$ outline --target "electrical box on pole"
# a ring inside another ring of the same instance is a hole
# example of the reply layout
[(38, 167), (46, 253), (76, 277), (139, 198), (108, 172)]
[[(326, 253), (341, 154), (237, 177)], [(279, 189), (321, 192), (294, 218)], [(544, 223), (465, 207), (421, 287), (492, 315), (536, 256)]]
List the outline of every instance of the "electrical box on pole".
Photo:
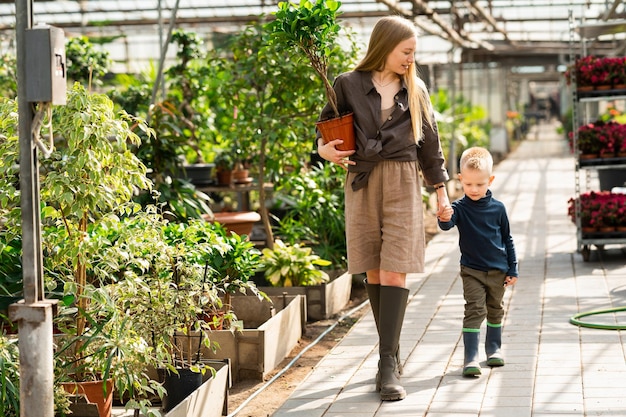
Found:
[(57, 105), (66, 105), (66, 70), (65, 35), (62, 29), (46, 25), (40, 25), (25, 31), (26, 91), (26, 99), (30, 102), (47, 102)]

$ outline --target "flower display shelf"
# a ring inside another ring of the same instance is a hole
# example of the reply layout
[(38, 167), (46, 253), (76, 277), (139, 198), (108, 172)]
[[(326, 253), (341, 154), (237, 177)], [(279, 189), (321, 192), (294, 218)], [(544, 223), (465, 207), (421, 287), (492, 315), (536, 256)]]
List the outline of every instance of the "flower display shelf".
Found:
[[(577, 156), (575, 167), (575, 196), (570, 202), (569, 213), (577, 228), (577, 250), (585, 261), (589, 261), (592, 244), (601, 249), (610, 244), (626, 244), (626, 233), (614, 231), (603, 231), (598, 228), (613, 214), (607, 214), (608, 206), (614, 207), (614, 203), (608, 200), (600, 203), (590, 215), (583, 206), (583, 198), (591, 195), (595, 184), (592, 180), (590, 173), (594, 172), (598, 173), (600, 188), (608, 188), (609, 184), (602, 184), (601, 172), (606, 177), (621, 170), (626, 170), (626, 160), (620, 156), (621, 145), (624, 141), (623, 134), (609, 134), (615, 142), (607, 144), (606, 132), (601, 132), (601, 140), (605, 153), (611, 154), (609, 158), (600, 158), (603, 149), (597, 149), (598, 158), (584, 159), (578, 158), (583, 146), (578, 143), (579, 139), (589, 141), (589, 132), (583, 131), (583, 138), (579, 137), (580, 129), (595, 123), (600, 117), (600, 103), (626, 103), (626, 73), (624, 69), (626, 57), (610, 57), (594, 56), (594, 51), (588, 51), (588, 46), (594, 46), (589, 41), (603, 35), (622, 33), (626, 30), (626, 20), (620, 19), (605, 22), (601, 25), (590, 25), (583, 22), (578, 24), (570, 12), (570, 34), (569, 67), (565, 74), (567, 82), (572, 86), (572, 116), (573, 130), (571, 145)], [(592, 233), (586, 229), (591, 224), (597, 227)], [(580, 39), (575, 40), (574, 32), (580, 33)], [(599, 88), (602, 84), (610, 87), (603, 89)], [(588, 91), (582, 91), (584, 86)]]

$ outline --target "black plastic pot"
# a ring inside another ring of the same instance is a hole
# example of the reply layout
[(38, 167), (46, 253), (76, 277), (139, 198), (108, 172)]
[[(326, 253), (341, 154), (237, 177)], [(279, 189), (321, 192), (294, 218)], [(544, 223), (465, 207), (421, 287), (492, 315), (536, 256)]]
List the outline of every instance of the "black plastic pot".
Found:
[(202, 385), (203, 379), (202, 373), (194, 372), (187, 368), (177, 368), (178, 375), (162, 369), (158, 370), (162, 376), (164, 383), (163, 385), (167, 392), (163, 399), (162, 406), (163, 411), (167, 412), (171, 410), (183, 401), (187, 397)]

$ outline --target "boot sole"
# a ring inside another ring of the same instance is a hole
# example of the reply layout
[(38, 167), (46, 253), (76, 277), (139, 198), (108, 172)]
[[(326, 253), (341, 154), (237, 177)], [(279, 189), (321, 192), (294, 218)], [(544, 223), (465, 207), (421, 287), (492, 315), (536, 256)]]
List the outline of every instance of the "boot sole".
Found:
[(382, 402), (383, 401), (394, 401), (403, 400), (406, 396), (406, 392), (400, 393), (386, 394), (381, 392), (380, 397)]
[(474, 367), (467, 367), (463, 369), (463, 376), (477, 376), (481, 375), (481, 372), (480, 368)]
[(505, 365), (505, 363), (503, 359), (501, 358), (491, 358), (487, 360), (487, 365), (491, 367), (501, 367)]

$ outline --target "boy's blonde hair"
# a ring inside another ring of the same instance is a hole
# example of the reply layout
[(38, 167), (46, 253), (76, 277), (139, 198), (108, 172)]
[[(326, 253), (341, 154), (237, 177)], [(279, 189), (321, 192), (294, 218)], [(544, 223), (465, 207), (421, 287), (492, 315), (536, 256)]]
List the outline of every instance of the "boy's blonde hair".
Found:
[(461, 155), (460, 166), (461, 172), (465, 169), (476, 170), (483, 171), (491, 175), (493, 167), (493, 157), (487, 149), (480, 147), (473, 147), (465, 150)]

